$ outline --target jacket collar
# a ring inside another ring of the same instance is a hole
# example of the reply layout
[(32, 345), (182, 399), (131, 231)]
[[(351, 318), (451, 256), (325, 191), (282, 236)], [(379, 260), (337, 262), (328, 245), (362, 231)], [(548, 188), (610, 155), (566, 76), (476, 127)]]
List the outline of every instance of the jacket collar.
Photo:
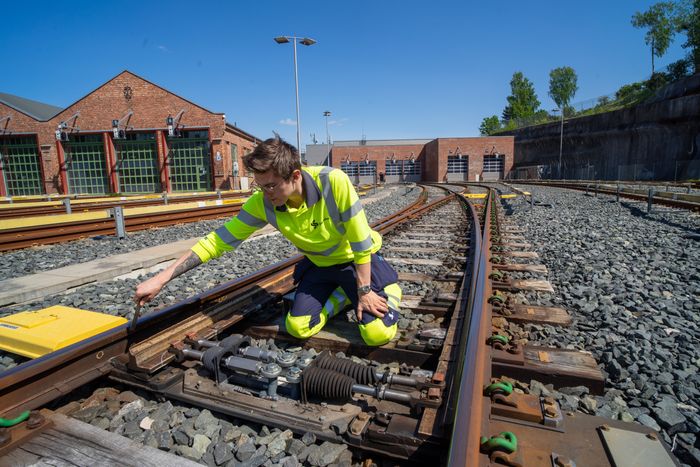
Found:
[[(321, 197), (321, 193), (312, 175), (308, 174), (302, 167), (301, 171), (303, 188), (305, 193), (306, 201), (307, 208), (310, 208), (319, 201)], [(276, 210), (282, 212), (286, 212), (287, 208), (286, 204), (281, 206), (276, 207)]]

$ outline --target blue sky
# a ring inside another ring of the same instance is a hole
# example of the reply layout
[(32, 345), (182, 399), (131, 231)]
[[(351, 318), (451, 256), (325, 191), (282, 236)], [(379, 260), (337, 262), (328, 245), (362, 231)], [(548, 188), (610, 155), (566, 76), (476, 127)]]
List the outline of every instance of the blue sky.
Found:
[[(123, 70), (127, 69), (213, 111), (225, 113), (228, 121), (263, 139), (275, 131), (294, 144), (296, 139), (292, 44), (277, 45), (272, 38), (279, 35), (309, 36), (319, 43), (298, 49), (301, 111), (302, 145), (309, 143), (313, 132), (321, 143), (326, 137), (324, 110), (332, 111), (329, 126), (332, 139), (432, 138), (454, 136), (476, 136), (483, 117), (501, 113), (510, 90), (509, 83), (514, 71), (522, 71), (534, 84), (543, 109), (556, 108), (547, 94), (549, 70), (562, 66), (572, 66), (578, 74), (579, 89), (574, 103), (614, 92), (623, 84), (643, 79), (650, 74), (650, 51), (644, 43), (644, 31), (631, 27), (630, 16), (656, 2), (651, 0), (567, 2), (541, 1), (351, 1), (162, 2), (126, 1), (9, 2), (4, 6), (0, 42), (3, 58), (0, 91), (66, 107)], [(668, 53), (656, 62), (657, 70), (685, 55), (678, 35)]]

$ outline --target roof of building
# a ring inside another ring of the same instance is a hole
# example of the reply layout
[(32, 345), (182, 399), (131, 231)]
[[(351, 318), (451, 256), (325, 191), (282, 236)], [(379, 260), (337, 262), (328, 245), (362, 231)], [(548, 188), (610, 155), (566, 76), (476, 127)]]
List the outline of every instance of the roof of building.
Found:
[(63, 108), (28, 99), (10, 94), (0, 92), (0, 102), (21, 112), (37, 120), (44, 121), (49, 119), (63, 110)]
[(403, 139), (381, 140), (355, 140), (337, 141), (333, 142), (333, 146), (339, 147), (356, 146), (375, 146), (398, 145), (411, 145), (426, 144), (434, 140), (432, 139)]

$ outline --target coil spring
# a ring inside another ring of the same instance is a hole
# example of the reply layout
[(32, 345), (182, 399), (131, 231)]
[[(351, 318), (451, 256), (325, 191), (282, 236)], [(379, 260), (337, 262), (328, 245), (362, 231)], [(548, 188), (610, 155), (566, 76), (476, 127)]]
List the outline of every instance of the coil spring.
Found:
[(324, 352), (315, 359), (315, 366), (317, 367), (334, 371), (350, 377), (358, 384), (367, 385), (372, 385), (377, 382), (376, 374), (374, 368), (369, 366), (358, 364), (349, 359), (339, 358), (332, 356), (328, 353)]
[(352, 387), (356, 382), (350, 377), (332, 370), (325, 369), (314, 367), (309, 367), (303, 371), (302, 384), (302, 397), (304, 402), (307, 402), (309, 396), (321, 398), (326, 400), (343, 401), (347, 401), (351, 399), (352, 395)]

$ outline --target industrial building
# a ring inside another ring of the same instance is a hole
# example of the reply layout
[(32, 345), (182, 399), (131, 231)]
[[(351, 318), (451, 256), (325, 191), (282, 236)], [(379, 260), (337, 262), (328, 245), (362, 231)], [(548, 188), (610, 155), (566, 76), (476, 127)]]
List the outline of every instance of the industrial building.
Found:
[(425, 139), (336, 141), (330, 145), (323, 144), (307, 146), (306, 160), (310, 164), (324, 164), (339, 168), (346, 172), (355, 183), (372, 183), (376, 180), (388, 182), (417, 182), (484, 181), (504, 179), (512, 169), (514, 153), (514, 136), (496, 137), (468, 137)]
[(238, 170), (242, 168), (241, 156), (251, 151), (258, 142), (257, 138), (227, 122), (224, 114), (210, 111), (128, 71), (124, 71), (67, 107), (61, 108), (0, 92), (0, 196), (63, 194), (155, 193), (241, 188)]

